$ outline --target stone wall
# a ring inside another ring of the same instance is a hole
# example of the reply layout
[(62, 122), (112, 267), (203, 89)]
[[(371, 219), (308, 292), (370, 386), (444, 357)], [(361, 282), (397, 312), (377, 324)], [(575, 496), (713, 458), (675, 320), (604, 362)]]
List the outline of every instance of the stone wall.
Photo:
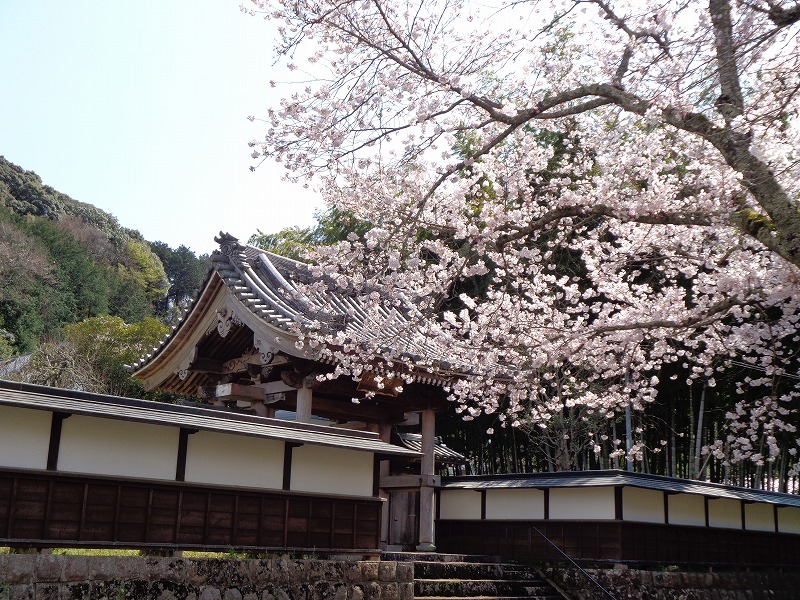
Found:
[[(794, 600), (800, 597), (800, 573), (772, 571), (730, 572), (690, 572), (648, 571), (628, 569), (608, 569), (602, 570), (586, 569), (588, 573), (618, 600)], [(610, 600), (608, 596), (587, 580), (586, 576), (576, 569), (550, 568), (543, 570), (546, 577), (563, 589), (573, 594), (576, 600)]]
[(153, 557), (120, 557), (0, 554), (0, 600), (292, 600), (413, 600), (413, 564), (390, 561), (320, 560), (293, 560), (285, 557), (272, 559), (188, 559)]

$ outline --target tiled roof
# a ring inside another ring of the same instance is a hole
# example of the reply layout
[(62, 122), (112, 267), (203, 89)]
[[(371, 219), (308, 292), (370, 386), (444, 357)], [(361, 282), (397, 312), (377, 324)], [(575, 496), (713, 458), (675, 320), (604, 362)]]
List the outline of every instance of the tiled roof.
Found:
[[(468, 460), (461, 454), (450, 448), (441, 441), (441, 438), (436, 437), (434, 447), (434, 457), (435, 461), (443, 464), (460, 465), (468, 463)], [(398, 436), (400, 443), (407, 448), (416, 452), (422, 453), (422, 438), (421, 434), (409, 433), (399, 433)]]
[[(467, 373), (472, 369), (467, 365), (455, 365), (450, 362), (452, 353), (448, 347), (421, 333), (419, 329), (419, 314), (409, 301), (405, 306), (388, 308), (372, 306), (358, 295), (343, 291), (332, 282), (328, 283), (323, 292), (308, 291), (297, 284), (308, 283), (313, 279), (308, 265), (244, 244), (228, 234), (221, 233), (216, 240), (221, 248), (212, 254), (212, 275), (216, 273), (240, 303), (265, 323), (294, 336), (298, 328), (305, 331), (315, 329), (330, 333), (341, 333), (346, 343), (364, 345), (379, 354), (388, 350), (393, 359), (406, 360), (409, 364), (422, 365), (415, 379), (423, 383), (444, 385), (453, 373)], [(183, 321), (152, 352), (129, 367), (133, 371), (142, 368), (155, 357), (183, 325)]]
[(678, 493), (696, 494), (712, 498), (723, 498), (743, 500), (747, 502), (763, 502), (780, 505), (800, 507), (800, 495), (737, 487), (714, 483), (632, 472), (613, 470), (601, 471), (569, 471), (565, 472), (501, 475), (487, 475), (452, 477), (442, 479), (442, 487), (448, 489), (540, 488), (626, 486)]
[(279, 440), (298, 443), (354, 449), (384, 455), (403, 456), (416, 459), (418, 452), (381, 441), (377, 433), (346, 430), (326, 426), (276, 420), (222, 409), (164, 403), (96, 394), (0, 380), (0, 405), (154, 424)]

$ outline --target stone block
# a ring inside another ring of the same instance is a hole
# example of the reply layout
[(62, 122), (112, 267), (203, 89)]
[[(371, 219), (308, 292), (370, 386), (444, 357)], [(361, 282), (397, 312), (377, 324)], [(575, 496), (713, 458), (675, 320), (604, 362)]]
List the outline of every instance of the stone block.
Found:
[(414, 566), (412, 562), (397, 562), (396, 565), (396, 580), (400, 583), (413, 582), (414, 576)]
[(365, 582), (377, 581), (379, 577), (379, 562), (375, 561), (363, 561), (358, 564), (361, 572), (361, 579)]
[(274, 561), (270, 559), (252, 559), (244, 562), (241, 567), (251, 585), (257, 588), (263, 588), (264, 585), (275, 582), (277, 569)]
[(91, 585), (88, 583), (79, 583), (77, 584), (69, 584), (62, 586), (61, 595), (62, 600), (86, 600), (91, 598)]
[(89, 564), (88, 557), (82, 556), (72, 556), (64, 560), (61, 575), (61, 581), (68, 582), (72, 582), (87, 581), (89, 578)]
[(379, 580), (382, 582), (392, 582), (396, 581), (396, 577), (397, 563), (393, 561), (381, 561), (379, 564)]
[(17, 584), (7, 586), (7, 596), (8, 600), (34, 600), (35, 596), (34, 584)]
[(140, 571), (140, 576), (146, 573), (148, 578), (152, 581), (166, 578), (171, 570), (171, 565), (175, 561), (170, 557), (142, 557), (141, 562), (144, 566), (143, 571)]
[(354, 563), (349, 565), (344, 568), (343, 577), (344, 581), (348, 583), (359, 583), (362, 581), (360, 564)]
[(201, 589), (199, 596), (199, 600), (221, 600), (222, 596), (219, 589), (215, 587), (211, 586), (206, 586)]
[(376, 581), (366, 581), (363, 588), (364, 590), (364, 596), (366, 600), (381, 600), (382, 586)]
[(34, 587), (35, 596), (36, 600), (60, 600), (60, 587), (58, 583), (37, 583)]
[(223, 600), (243, 600), (243, 597), (239, 589), (235, 588), (229, 588), (225, 590), (223, 596)]
[(48, 554), (40, 554), (35, 556), (35, 575), (37, 583), (42, 583), (57, 582), (61, 580), (61, 574), (64, 557)]
[(399, 600), (399, 586), (395, 581), (390, 583), (385, 583), (382, 585), (381, 596), (382, 600)]
[(413, 582), (411, 583), (399, 583), (399, 600), (414, 600), (414, 586)]
[(3, 581), (8, 584), (32, 584), (35, 580), (35, 561), (37, 557), (33, 555), (8, 555), (6, 565), (7, 565)]
[(354, 585), (349, 588), (348, 593), (348, 600), (364, 600), (364, 591), (362, 585)]

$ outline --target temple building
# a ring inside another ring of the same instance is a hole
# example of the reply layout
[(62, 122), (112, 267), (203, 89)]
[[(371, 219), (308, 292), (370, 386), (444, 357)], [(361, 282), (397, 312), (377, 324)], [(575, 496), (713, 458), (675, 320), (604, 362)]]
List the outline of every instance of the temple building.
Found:
[[(523, 561), (579, 559), (588, 563), (800, 567), (800, 495), (620, 471), (438, 476), (441, 467), (463, 466), (465, 459), (436, 440), (436, 413), (450, 409), (448, 390), (456, 378), (470, 375), (471, 366), (454, 363), (449, 349), (421, 333), (426, 323), (411, 304), (386, 308), (336, 282), (312, 277), (311, 266), (244, 245), (222, 233), (203, 288), (176, 327), (153, 351), (129, 368), (148, 390), (161, 390), (197, 399), (174, 404), (99, 395), (0, 380), (0, 545), (45, 548), (69, 546), (162, 549), (270, 550), (368, 555), (396, 549), (498, 555)], [(355, 348), (374, 357), (356, 377), (337, 369)], [(330, 332), (337, 347), (301, 343), (311, 330)]]
[[(212, 256), (213, 268), (203, 288), (182, 320), (154, 351), (131, 367), (133, 376), (143, 381), (146, 387), (200, 398), (213, 405), (242, 407), (266, 418), (289, 414), (297, 423), (316, 423), (343, 430), (374, 432), (384, 443), (391, 443), (393, 425), (421, 424), (420, 436), (395, 436), (395, 441), (406, 447), (416, 447), (421, 455), (415, 475), (392, 469), (389, 459), (380, 461), (379, 496), (389, 501), (389, 510), (384, 510), (381, 537), (382, 547), (400, 546), (434, 550), (434, 486), (438, 480), (435, 474), (435, 412), (448, 409), (446, 389), (452, 378), (447, 350), (421, 335), (411, 317), (416, 309), (410, 305), (389, 310), (374, 306), (332, 284), (321, 292), (308, 292), (301, 284), (312, 282), (308, 265), (239, 243), (234, 237), (222, 233), (216, 240), (221, 246)], [(392, 354), (408, 356), (406, 364), (394, 364), (388, 374), (386, 364), (380, 357), (358, 377), (333, 376), (337, 360), (300, 343), (299, 336), (312, 328), (336, 334), (343, 344), (358, 344), (372, 348), (391, 348)], [(459, 461), (460, 457), (440, 448), (440, 459)], [(416, 367), (421, 362), (432, 366), (427, 369)], [(402, 369), (404, 381), (395, 375)]]

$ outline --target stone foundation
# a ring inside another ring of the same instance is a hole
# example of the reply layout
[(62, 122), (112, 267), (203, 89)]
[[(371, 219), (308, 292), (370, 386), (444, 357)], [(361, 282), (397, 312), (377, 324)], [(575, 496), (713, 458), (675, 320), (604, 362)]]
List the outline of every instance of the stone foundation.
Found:
[(0, 554), (0, 600), (303, 600), (413, 600), (413, 564), (390, 561), (296, 560), (287, 558), (263, 559), (182, 559), (163, 557), (122, 557)]
[[(800, 573), (760, 571), (744, 572), (684, 572), (635, 570), (624, 569), (585, 570), (618, 600), (793, 600), (800, 598)], [(546, 577), (579, 600), (609, 600), (609, 596), (595, 586), (577, 569), (549, 568), (543, 571)]]

